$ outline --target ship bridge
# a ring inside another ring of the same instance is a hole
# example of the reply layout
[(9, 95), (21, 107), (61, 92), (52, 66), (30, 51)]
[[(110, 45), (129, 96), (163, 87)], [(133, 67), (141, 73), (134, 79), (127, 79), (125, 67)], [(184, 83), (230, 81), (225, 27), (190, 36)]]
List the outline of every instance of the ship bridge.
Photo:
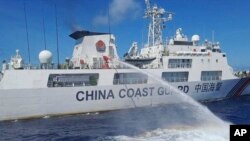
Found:
[[(108, 33), (94, 32), (88, 31), (82, 30), (84, 31), (76, 31), (68, 36), (76, 40), (76, 42), (73, 53), (71, 61), (73, 65), (73, 68), (79, 69), (92, 69), (105, 68), (109, 68), (111, 67), (111, 60), (115, 60), (119, 58), (116, 47), (115, 42), (115, 38), (113, 34)], [(113, 67), (115, 65), (113, 64), (112, 64)]]

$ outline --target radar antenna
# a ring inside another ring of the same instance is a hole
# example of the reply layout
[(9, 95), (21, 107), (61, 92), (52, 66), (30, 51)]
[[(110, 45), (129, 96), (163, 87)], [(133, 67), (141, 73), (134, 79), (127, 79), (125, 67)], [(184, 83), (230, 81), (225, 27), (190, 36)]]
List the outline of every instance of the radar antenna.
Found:
[(145, 3), (147, 7), (147, 10), (150, 9), (151, 5), (150, 7), (150, 1), (149, 0), (145, 0)]
[(162, 44), (162, 30), (166, 27), (165, 23), (173, 19), (172, 18), (173, 14), (174, 13), (165, 11), (166, 10), (162, 8), (158, 8), (157, 5), (151, 6), (150, 1), (151, 0), (145, 0), (146, 7), (147, 7), (145, 11), (145, 15), (144, 17), (149, 19), (150, 21), (148, 29), (148, 42), (147, 46), (153, 46), (157, 45)]

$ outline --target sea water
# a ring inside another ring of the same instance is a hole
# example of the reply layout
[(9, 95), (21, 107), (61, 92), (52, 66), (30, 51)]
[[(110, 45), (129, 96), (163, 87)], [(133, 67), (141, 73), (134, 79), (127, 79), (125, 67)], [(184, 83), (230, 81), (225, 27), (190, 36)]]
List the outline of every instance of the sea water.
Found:
[[(75, 115), (45, 118), (26, 120), (11, 121), (5, 122), (0, 122), (0, 140), (18, 141), (22, 140), (29, 141), (29, 140), (42, 141), (50, 140), (57, 141), (66, 141), (71, 140), (78, 141), (110, 141), (135, 140), (139, 141), (162, 140), (169, 141), (182, 140), (196, 140), (203, 141), (212, 140), (216, 141), (221, 140), (227, 140), (227, 133), (222, 133), (228, 130), (228, 127), (222, 127), (217, 130), (212, 130), (217, 127), (209, 127), (200, 125), (190, 111), (195, 110), (195, 107), (187, 104), (181, 106), (178, 104), (172, 104), (170, 105), (165, 105), (154, 107), (150, 107), (138, 108), (101, 113), (97, 114), (93, 113)], [(204, 103), (209, 109), (223, 120), (232, 122), (234, 124), (250, 124), (250, 96), (244, 96), (242, 97), (234, 98), (216, 102)]]
[[(32, 140), (42, 141), (47, 140), (64, 141), (73, 140), (86, 141), (90, 140), (99, 141), (107, 141), (111, 140), (115, 141), (137, 140), (143, 141), (158, 140), (192, 140), (197, 140), (201, 141), (212, 140), (223, 140), (230, 140), (228, 139), (224, 139), (222, 131), (228, 130), (228, 126), (219, 130), (212, 130), (216, 127), (210, 129), (206, 127), (198, 124), (196, 118), (189, 113), (192, 109), (188, 110), (184, 107), (194, 107), (189, 105), (185, 105), (181, 107), (177, 104), (172, 104), (170, 105), (165, 105), (154, 107), (150, 107), (138, 108), (101, 113), (97, 114), (93, 113), (65, 116), (35, 119), (29, 120), (22, 120), (7, 122), (0, 122), (0, 140), (20, 141), (21, 140)], [(250, 97), (241, 97), (237, 99), (230, 99), (222, 101), (210, 103), (205, 103), (214, 113), (224, 120), (230, 121), (235, 124), (246, 123), (250, 123)]]

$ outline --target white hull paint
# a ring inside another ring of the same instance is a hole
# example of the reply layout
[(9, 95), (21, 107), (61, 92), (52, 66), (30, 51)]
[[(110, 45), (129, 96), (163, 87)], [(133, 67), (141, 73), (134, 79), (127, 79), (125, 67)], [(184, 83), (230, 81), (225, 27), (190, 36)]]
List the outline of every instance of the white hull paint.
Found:
[[(0, 121), (30, 118), (58, 115), (74, 114), (92, 112), (107, 111), (132, 108), (138, 107), (153, 106), (165, 104), (170, 104), (174, 102), (183, 102), (182, 99), (176, 100), (176, 94), (170, 92), (169, 88), (166, 86), (143, 84), (136, 85), (103, 86), (80, 87), (50, 88), (20, 89), (12, 89), (0, 90)], [(245, 78), (241, 79), (237, 79), (209, 82), (199, 81), (201, 82), (172, 83), (173, 86), (180, 89), (196, 100), (201, 101), (210, 101), (222, 99), (229, 97), (244, 95), (250, 94), (250, 78)], [(105, 98), (99, 96), (99, 90), (103, 94), (106, 92)], [(89, 95), (87, 100), (86, 94)]]

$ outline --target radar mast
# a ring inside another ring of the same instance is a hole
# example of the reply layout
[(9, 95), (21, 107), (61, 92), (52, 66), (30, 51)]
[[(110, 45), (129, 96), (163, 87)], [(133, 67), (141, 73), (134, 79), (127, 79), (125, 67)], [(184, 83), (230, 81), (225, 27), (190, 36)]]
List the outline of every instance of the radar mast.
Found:
[(168, 21), (172, 20), (173, 13), (165, 11), (166, 10), (162, 8), (158, 8), (157, 5), (151, 6), (150, 1), (151, 0), (145, 0), (146, 7), (147, 7), (145, 11), (145, 15), (144, 17), (150, 20), (149, 26), (148, 29), (148, 40), (147, 47), (153, 46), (157, 45), (162, 44), (162, 31), (165, 27), (165, 23)]

